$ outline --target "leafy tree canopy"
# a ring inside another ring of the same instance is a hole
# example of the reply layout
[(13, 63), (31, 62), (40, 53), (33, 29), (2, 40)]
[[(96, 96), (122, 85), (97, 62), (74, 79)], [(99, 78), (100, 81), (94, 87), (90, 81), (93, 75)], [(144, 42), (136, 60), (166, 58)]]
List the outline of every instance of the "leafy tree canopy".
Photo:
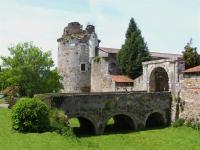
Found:
[(196, 47), (192, 47), (192, 40), (191, 38), (190, 43), (189, 41), (185, 47), (184, 46), (184, 51), (182, 52), (183, 54), (183, 58), (185, 62), (185, 65), (186, 69), (189, 68), (200, 65), (200, 57), (197, 51), (197, 48)]
[(18, 86), (19, 88), (19, 92), (20, 96), (28, 96), (32, 97), (33, 95), (37, 93), (56, 92), (60, 90), (63, 86), (60, 82), (61, 78), (58, 74), (57, 70), (52, 68), (54, 65), (50, 52), (44, 52), (39, 48), (35, 46), (30, 42), (25, 42), (27, 43), (21, 43), (9, 48), (10, 54), (11, 55), (7, 57), (0, 57), (2, 61), (0, 75), (0, 84), (4, 86), (4, 88), (11, 86)]
[(141, 32), (138, 28), (133, 18), (131, 18), (128, 29), (127, 29), (125, 42), (122, 46), (117, 56), (117, 63), (122, 72), (122, 74), (128, 75), (132, 78), (135, 78), (141, 75), (142, 73), (142, 62), (151, 60), (151, 57), (148, 50), (147, 45), (144, 41), (144, 39), (141, 34)]

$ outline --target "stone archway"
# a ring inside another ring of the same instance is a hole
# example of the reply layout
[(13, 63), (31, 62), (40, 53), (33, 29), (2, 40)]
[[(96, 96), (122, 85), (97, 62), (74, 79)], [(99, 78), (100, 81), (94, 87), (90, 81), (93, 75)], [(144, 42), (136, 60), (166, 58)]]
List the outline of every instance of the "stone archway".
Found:
[[(75, 117), (70, 117), (69, 122), (69, 127), (70, 125), (73, 129), (74, 133), (78, 136), (92, 135), (96, 134), (96, 127), (93, 121), (87, 117), (83, 116), (79, 116)], [(72, 119), (72, 123), (71, 121)]]
[(149, 80), (149, 91), (152, 92), (168, 91), (169, 91), (169, 79), (168, 74), (165, 69), (161, 67), (156, 67), (158, 68), (154, 68), (150, 75)]
[(123, 113), (117, 113), (119, 114), (114, 114), (109, 116), (104, 123), (104, 125), (103, 129), (105, 133), (109, 133), (122, 132), (129, 132), (135, 130), (136, 130), (136, 126), (135, 122), (136, 123), (134, 119), (128, 115)]
[(157, 112), (154, 112), (152, 113), (147, 117), (145, 125), (145, 128), (149, 128), (162, 127), (165, 125), (165, 121), (164, 117), (161, 113)]

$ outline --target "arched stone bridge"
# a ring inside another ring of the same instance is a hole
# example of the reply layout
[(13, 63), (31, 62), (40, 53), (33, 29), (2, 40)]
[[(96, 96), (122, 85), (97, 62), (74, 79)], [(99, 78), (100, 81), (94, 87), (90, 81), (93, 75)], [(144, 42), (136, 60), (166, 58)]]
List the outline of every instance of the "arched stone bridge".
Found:
[(93, 130), (95, 134), (103, 134), (104, 132), (107, 121), (111, 118), (113, 118), (116, 125), (120, 127), (130, 128), (134, 130), (138, 129), (142, 129), (149, 126), (160, 125), (166, 125), (170, 123), (171, 97), (171, 93), (169, 92), (154, 93), (140, 92), (132, 92), (128, 93), (124, 92), (122, 93), (83, 93), (53, 94), (45, 95), (45, 100), (49, 107), (55, 107), (63, 109), (69, 118), (78, 118), (80, 123), (80, 128)]

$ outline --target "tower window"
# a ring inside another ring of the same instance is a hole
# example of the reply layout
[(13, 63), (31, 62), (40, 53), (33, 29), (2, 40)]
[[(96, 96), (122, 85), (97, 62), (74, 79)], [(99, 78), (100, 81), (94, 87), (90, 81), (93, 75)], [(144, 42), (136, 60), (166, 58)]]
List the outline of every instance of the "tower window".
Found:
[(86, 71), (86, 64), (81, 64), (81, 71), (84, 72)]

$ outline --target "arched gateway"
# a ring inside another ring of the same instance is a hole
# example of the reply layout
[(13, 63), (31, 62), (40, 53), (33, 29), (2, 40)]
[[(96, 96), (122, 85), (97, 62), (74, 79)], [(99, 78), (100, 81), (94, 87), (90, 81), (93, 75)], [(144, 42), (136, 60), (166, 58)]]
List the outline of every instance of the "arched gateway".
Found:
[(178, 85), (179, 85), (180, 73), (185, 69), (184, 66), (184, 62), (183, 60), (178, 58), (173, 58), (175, 59), (166, 59), (143, 62), (143, 74), (144, 90), (146, 90), (149, 92), (171, 91), (175, 91)]
[(151, 73), (149, 79), (150, 79), (149, 84), (149, 88), (150, 92), (168, 91), (169, 91), (169, 78), (168, 74), (165, 69), (161, 67), (158, 67), (154, 69)]

